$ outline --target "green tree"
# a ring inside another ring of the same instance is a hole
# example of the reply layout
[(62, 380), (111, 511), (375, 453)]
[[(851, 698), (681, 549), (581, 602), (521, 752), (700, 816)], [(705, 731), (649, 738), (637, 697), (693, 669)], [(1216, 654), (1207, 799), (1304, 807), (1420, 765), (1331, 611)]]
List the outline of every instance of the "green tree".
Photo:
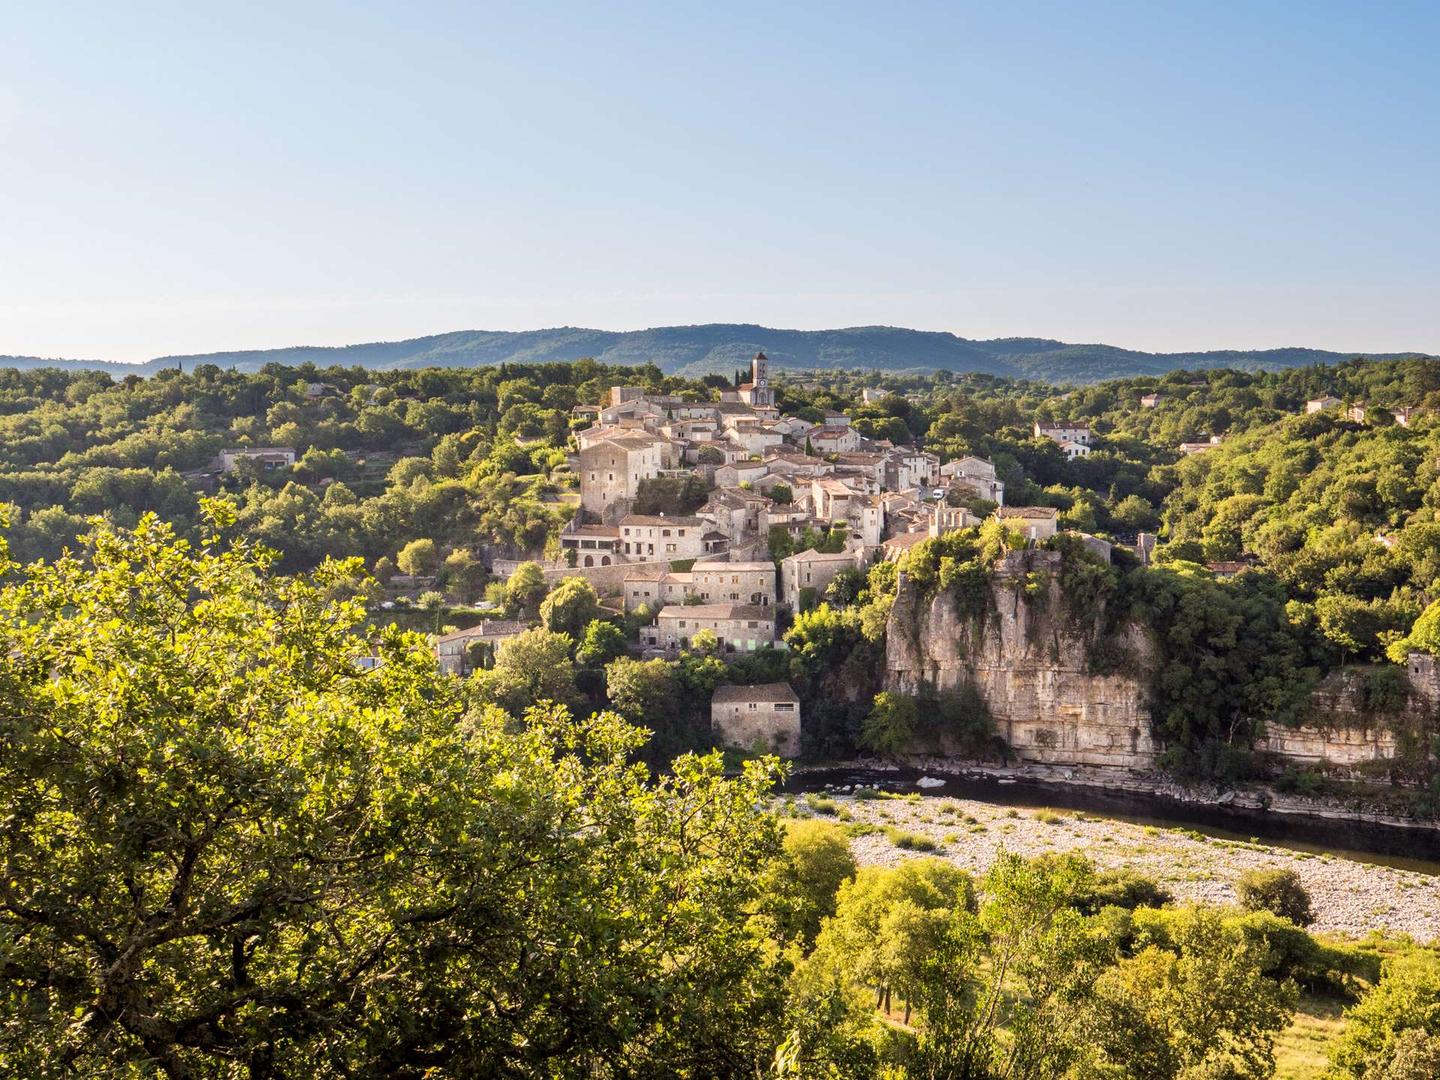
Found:
[(813, 943), (823, 920), (835, 914), (837, 894), (842, 884), (856, 876), (857, 865), (845, 832), (833, 824), (812, 819), (787, 822), (784, 843), (785, 859), (777, 869), (776, 893), (782, 898), (784, 930), (798, 934), (807, 946)]
[(396, 564), (401, 573), (414, 576), (429, 575), (437, 566), (437, 548), (433, 539), (421, 538), (410, 542), (400, 549), (396, 558)]
[(875, 696), (872, 710), (865, 719), (860, 734), (860, 746), (887, 755), (908, 749), (914, 737), (918, 721), (918, 709), (915, 699), (909, 696), (888, 691), (883, 691)]
[(571, 657), (573, 642), (568, 636), (537, 627), (500, 642), (492, 669), (477, 674), (476, 681), (481, 700), (518, 715), (539, 702), (548, 701), (569, 705), (576, 704), (575, 669)]
[(440, 634), (441, 620), (448, 608), (445, 598), (442, 593), (432, 590), (427, 590), (419, 595), (416, 600), (416, 607), (427, 616), (430, 633)]
[(542, 624), (551, 631), (567, 634), (577, 640), (581, 639), (591, 622), (597, 619), (601, 612), (599, 598), (589, 581), (581, 577), (563, 578), (546, 596), (539, 606), (539, 617)]
[(547, 590), (547, 584), (541, 567), (533, 562), (523, 562), (513, 571), (506, 584), (506, 604), (508, 609), (518, 617), (532, 620), (538, 618), (539, 608)]
[(0, 1072), (16, 1076), (566, 1076), (755, 1075), (772, 1056), (781, 980), (774, 954), (749, 928), (781, 848), (777, 825), (759, 811), (775, 776), (765, 762), (728, 781), (718, 756), (680, 758), (658, 778), (631, 762), (645, 736), (610, 713), (576, 721), (559, 709), (533, 710), (521, 725), (497, 709), (465, 714), (464, 684), (441, 677), (421, 639), (389, 633), (378, 670), (359, 672), (361, 608), (329, 598), (333, 581), (359, 568), (330, 563), (309, 579), (273, 576), (274, 555), (206, 533), (195, 548), (149, 517), (132, 532), (96, 530), (80, 556), (8, 573), (0, 598), (0, 818), (0, 963)]
[[(1440, 955), (1428, 950), (1416, 949), (1385, 960), (1381, 979), (1346, 1016), (1346, 1028), (1330, 1052), (1335, 1076), (1368, 1080), (1410, 1080), (1391, 1069), (1397, 1058), (1417, 1058), (1440, 1037)], [(1420, 1046), (1416, 1037), (1404, 1038), (1413, 1032), (1427, 1037)]]
[(616, 710), (633, 721), (655, 727), (668, 725), (680, 711), (680, 695), (673, 663), (658, 658), (645, 661), (621, 656), (608, 664), (605, 670), (607, 696)]
[(1426, 607), (1411, 627), (1407, 635), (1390, 645), (1387, 651), (1390, 659), (1397, 663), (1405, 663), (1409, 653), (1413, 651), (1424, 652), (1440, 658), (1440, 599)]
[(613, 623), (602, 619), (594, 619), (585, 629), (584, 635), (576, 650), (575, 657), (577, 663), (587, 668), (602, 668), (614, 659), (625, 654), (626, 646), (624, 632)]
[(1290, 1022), (1293, 993), (1262, 974), (1266, 957), (1264, 945), (1247, 939), (1239, 929), (1227, 925), (1218, 911), (1196, 908), (1176, 924), (1172, 950), (1149, 946), (1101, 974), (1095, 983), (1098, 1042), (1108, 1060), (1129, 1070), (1129, 1074), (1168, 1080), (1184, 1077), (1232, 1077), (1238, 1080), (1268, 1080), (1274, 1073), (1273, 1035)]

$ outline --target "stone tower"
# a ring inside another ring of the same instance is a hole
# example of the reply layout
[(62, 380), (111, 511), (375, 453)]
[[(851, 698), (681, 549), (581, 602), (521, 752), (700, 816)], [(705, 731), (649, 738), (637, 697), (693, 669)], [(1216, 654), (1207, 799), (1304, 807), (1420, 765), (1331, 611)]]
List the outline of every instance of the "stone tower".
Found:
[(753, 357), (751, 365), (751, 383), (741, 387), (739, 392), (740, 400), (757, 409), (774, 409), (774, 390), (768, 385), (768, 359), (761, 350)]
[(768, 387), (768, 359), (762, 351), (758, 351), (751, 363), (752, 385), (756, 388)]

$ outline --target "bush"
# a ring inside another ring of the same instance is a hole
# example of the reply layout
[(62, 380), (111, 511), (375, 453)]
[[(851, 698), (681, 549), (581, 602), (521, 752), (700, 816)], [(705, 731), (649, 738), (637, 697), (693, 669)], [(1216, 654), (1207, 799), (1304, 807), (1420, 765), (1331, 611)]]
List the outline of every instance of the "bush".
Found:
[(1286, 869), (1249, 870), (1241, 876), (1236, 887), (1240, 906), (1248, 912), (1267, 911), (1289, 920), (1299, 926), (1309, 926), (1314, 920), (1309, 895), (1295, 871)]
[(1172, 902), (1173, 896), (1157, 882), (1129, 869), (1116, 869), (1098, 872), (1094, 886), (1081, 910), (1088, 912), (1097, 912), (1106, 908), (1116, 908), (1130, 910), (1141, 907), (1160, 908)]
[[(1331, 1052), (1336, 1077), (1409, 1079), (1435, 1075), (1411, 1070), (1402, 1072), (1397, 1066), (1413, 1064), (1440, 1033), (1440, 956), (1427, 950), (1417, 950), (1386, 962), (1382, 979), (1348, 1015), (1346, 1029)], [(1421, 1032), (1427, 1039), (1413, 1034), (1401, 1041), (1409, 1032)]]
[(838, 804), (834, 799), (813, 794), (806, 794), (805, 799), (805, 804), (814, 814), (829, 816), (834, 816), (838, 814)]
[(925, 835), (892, 827), (886, 829), (886, 835), (894, 846), (903, 850), (926, 852), (936, 852), (940, 847), (938, 842)]

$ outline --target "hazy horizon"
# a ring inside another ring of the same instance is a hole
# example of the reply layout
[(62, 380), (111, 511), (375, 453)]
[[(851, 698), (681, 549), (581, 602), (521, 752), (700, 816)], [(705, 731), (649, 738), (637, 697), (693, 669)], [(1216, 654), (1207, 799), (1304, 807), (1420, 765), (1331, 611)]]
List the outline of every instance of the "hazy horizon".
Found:
[(165, 355), (398, 340), (457, 330), (615, 329), (730, 322), (810, 329), (880, 324), (984, 338), (1030, 336), (1165, 352), (1288, 347), (1440, 353), (1440, 207), (1430, 191), (1440, 156), (1440, 90), (1423, 77), (1440, 36), (1440, 7), (1418, 3), (1201, 6), (917, 3), (896, 14), (862, 5), (732, 5), (716, 11), (661, 5), (252, 5), (237, 10), (165, 3), (132, 9), (86, 1), (58, 7), (0, 1), (0, 155), (0, 354), (138, 362)]
[(32, 353), (0, 348), (0, 356), (142, 365), (158, 359), (238, 352), (261, 352), (291, 348), (338, 348), (421, 339), (453, 333), (477, 332), (522, 333), (569, 329), (618, 333), (628, 333), (687, 326), (720, 325), (756, 325), (777, 332), (839, 330), (878, 326), (896, 329), (952, 333), (965, 340), (1045, 339), (1062, 341), (1071, 345), (1104, 345), (1146, 353), (1167, 354), (1230, 351), (1244, 352), (1291, 348), (1317, 349), (1343, 354), (1413, 353), (1435, 355), (1432, 350), (1408, 348), (1341, 348), (1322, 342), (1292, 341), (1269, 345), (1236, 344), (1189, 348), (1183, 346), (1152, 348), (1104, 338), (1088, 339), (1062, 338), (1044, 334), (970, 334), (943, 329), (876, 323), (859, 323), (846, 326), (791, 326), (769, 325), (748, 319), (658, 325), (610, 327), (573, 323), (518, 327), (455, 327), (394, 335), (390, 337), (327, 341), (296, 340), (269, 344), (238, 346), (220, 345), (183, 350), (172, 350), (145, 356), (117, 358), (101, 355), (71, 355)]

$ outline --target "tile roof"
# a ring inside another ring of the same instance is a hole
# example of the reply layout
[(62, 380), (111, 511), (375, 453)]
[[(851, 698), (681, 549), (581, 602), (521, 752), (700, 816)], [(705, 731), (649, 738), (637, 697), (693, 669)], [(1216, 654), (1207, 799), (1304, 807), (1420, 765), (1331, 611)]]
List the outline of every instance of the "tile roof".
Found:
[(799, 697), (787, 682), (778, 682), (755, 685), (727, 685), (717, 686), (711, 702), (720, 704), (758, 702), (799, 702)]
[(774, 609), (757, 605), (727, 604), (703, 604), (699, 605), (668, 605), (661, 610), (656, 618), (678, 618), (750, 620), (761, 620), (773, 623), (775, 616)]

